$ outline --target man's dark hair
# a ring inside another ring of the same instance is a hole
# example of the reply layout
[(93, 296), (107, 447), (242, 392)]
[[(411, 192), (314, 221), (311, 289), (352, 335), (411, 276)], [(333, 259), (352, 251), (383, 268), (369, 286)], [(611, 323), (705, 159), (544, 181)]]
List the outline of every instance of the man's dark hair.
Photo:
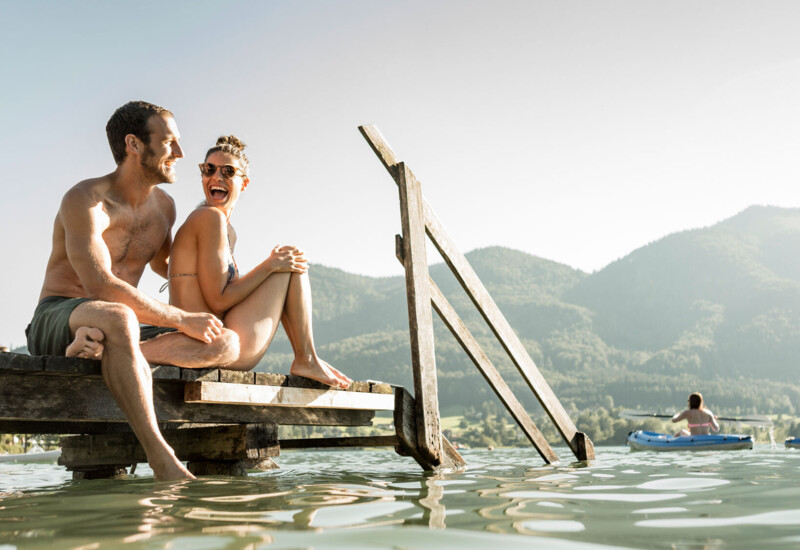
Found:
[(155, 115), (163, 117), (174, 117), (173, 113), (168, 110), (150, 103), (142, 101), (131, 101), (117, 109), (106, 124), (106, 131), (109, 143), (115, 161), (118, 166), (125, 160), (126, 152), (125, 135), (133, 134), (146, 145), (149, 145), (150, 133), (147, 124), (150, 118)]

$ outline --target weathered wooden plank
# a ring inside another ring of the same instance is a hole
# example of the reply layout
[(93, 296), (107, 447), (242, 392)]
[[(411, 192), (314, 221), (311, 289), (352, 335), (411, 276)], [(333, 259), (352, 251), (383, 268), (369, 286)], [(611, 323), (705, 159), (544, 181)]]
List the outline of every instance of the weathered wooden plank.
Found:
[(387, 436), (340, 437), (322, 438), (284, 439), (279, 441), (280, 448), (285, 450), (290, 449), (324, 448), (368, 447), (396, 446), (399, 441), (396, 435), (389, 435)]
[(190, 382), (185, 385), (185, 402), (190, 403), (252, 405), (284, 407), (323, 408), (371, 410), (392, 410), (394, 406), (393, 396), (389, 395), (355, 392), (348, 392), (329, 389), (325, 390), (240, 384), (230, 384), (210, 382)]
[[(173, 449), (180, 460), (203, 461), (261, 459), (279, 455), (279, 447), (277, 441), (277, 426), (273, 424), (254, 424), (252, 425), (234, 425), (184, 429), (171, 429), (162, 431), (163, 436)], [(66, 437), (61, 440), (62, 453), (58, 463), (69, 468), (88, 466), (147, 462), (147, 458), (134, 433), (86, 435)]]
[(5, 352), (0, 354), (0, 372), (6, 371), (10, 372), (14, 371), (32, 373), (44, 372), (44, 357), (33, 357), (23, 354)]
[(389, 383), (381, 382), (369, 382), (370, 386), (370, 393), (390, 394), (394, 393), (393, 392), (392, 387)]
[(370, 387), (370, 383), (366, 381), (353, 381), (350, 386), (345, 390), (347, 391), (356, 392), (360, 392), (369, 393), (371, 388)]
[[(96, 378), (43, 375), (34, 376), (3, 371), (0, 375), (0, 417), (3, 421), (78, 422), (127, 422), (104, 383)], [(188, 404), (184, 402), (184, 382), (157, 379), (154, 383), (154, 403), (159, 423), (206, 423), (213, 424), (274, 422), (281, 425), (370, 425), (375, 412), (371, 410), (357, 410), (209, 404)]]
[(429, 237), (457, 279), (502, 345), (555, 425), (564, 440), (571, 448), (574, 454), (577, 450), (573, 441), (577, 429), (569, 416), (525, 349), (523, 345), (464, 256), (457, 248), (428, 203), (423, 205), (426, 230)]
[(215, 382), (219, 381), (220, 371), (218, 368), (202, 368), (198, 369), (186, 368), (181, 368), (181, 380), (188, 381), (210, 381)]
[(431, 296), (434, 308), (459, 343), (500, 399), (524, 433), (545, 461), (551, 463), (559, 461), (558, 457), (524, 408), (514, 395), (512, 391), (456, 312), (433, 280), (430, 280)]
[(411, 456), (423, 469), (430, 471), (453, 470), (463, 468), (467, 464), (459, 453), (445, 437), (441, 436), (443, 453), (440, 461), (436, 465), (419, 451), (416, 431), (418, 423), (415, 418), (417, 412), (413, 397), (402, 386), (395, 389), (395, 400), (394, 421), (396, 437), (398, 442), (395, 448), (397, 453), (403, 456)]
[(255, 372), (255, 383), (259, 385), (282, 386), (287, 385), (287, 376), (281, 374), (271, 373)]
[(397, 388), (395, 392), (395, 400), (394, 419), (395, 431), (398, 442), (396, 449), (398, 453), (404, 456), (411, 456), (425, 471), (433, 471), (436, 465), (419, 452), (417, 444), (417, 431), (416, 410), (414, 399), (405, 388)]
[(102, 377), (101, 363), (97, 360), (92, 360), (73, 357), (55, 356), (44, 356), (44, 373), (54, 375)]
[(166, 365), (151, 365), (152, 376), (154, 380), (181, 380), (181, 369), (178, 367)]
[(246, 384), (255, 384), (255, 373), (251, 371), (244, 371), (219, 368), (219, 382), (227, 383)]
[(419, 183), (402, 161), (398, 166), (398, 182), (400, 193), (401, 218), (408, 312), (415, 399), (417, 410), (417, 432), (419, 452), (423, 453), (435, 465), (442, 461), (441, 430), (438, 403), (438, 386), (436, 372), (433, 327), (428, 284), (429, 278), (426, 251), (425, 233), (422, 210), (422, 195)]

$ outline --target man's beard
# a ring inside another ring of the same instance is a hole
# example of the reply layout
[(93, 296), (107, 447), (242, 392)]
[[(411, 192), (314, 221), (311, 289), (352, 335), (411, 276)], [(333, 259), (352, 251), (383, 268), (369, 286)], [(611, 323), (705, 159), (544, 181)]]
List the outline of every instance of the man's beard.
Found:
[(155, 154), (148, 145), (145, 151), (140, 158), (140, 165), (144, 176), (149, 180), (158, 183), (174, 183), (175, 179), (174, 172), (170, 173), (161, 169), (158, 165), (154, 166), (151, 161), (155, 158)]

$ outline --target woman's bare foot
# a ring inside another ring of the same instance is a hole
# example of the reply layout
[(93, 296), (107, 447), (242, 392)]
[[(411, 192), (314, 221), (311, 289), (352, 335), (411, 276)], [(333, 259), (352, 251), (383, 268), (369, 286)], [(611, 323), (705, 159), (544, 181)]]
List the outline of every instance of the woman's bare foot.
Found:
[(65, 353), (66, 357), (76, 357), (99, 360), (102, 356), (104, 335), (100, 329), (92, 327), (83, 326), (77, 329), (74, 340), (67, 347)]
[(331, 386), (342, 389), (346, 389), (353, 382), (347, 377), (324, 361), (316, 357), (296, 357), (290, 369), (290, 374), (312, 379)]
[(321, 362), (341, 381), (340, 387), (346, 389), (352, 384), (353, 380), (331, 365), (322, 359)]

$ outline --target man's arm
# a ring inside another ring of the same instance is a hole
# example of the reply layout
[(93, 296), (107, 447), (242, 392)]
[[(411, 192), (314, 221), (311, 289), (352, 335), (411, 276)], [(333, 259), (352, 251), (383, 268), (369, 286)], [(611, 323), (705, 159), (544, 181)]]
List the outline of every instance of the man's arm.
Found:
[[(163, 197), (163, 203), (169, 218), (169, 229), (163, 244), (149, 264), (152, 270), (163, 278), (168, 279), (168, 264), (172, 243), (172, 228), (175, 222), (176, 216), (176, 211), (174, 201), (166, 193), (162, 193)], [(158, 189), (153, 192), (161, 192)]]
[(64, 227), (66, 253), (89, 298), (125, 304), (133, 310), (140, 322), (174, 328), (195, 339), (210, 342), (221, 333), (222, 322), (212, 315), (185, 312), (177, 308), (153, 300), (128, 283), (113, 275), (111, 255), (102, 235), (109, 225), (109, 220), (100, 202), (93, 199), (85, 189), (73, 188), (64, 197), (59, 213), (60, 220)]

